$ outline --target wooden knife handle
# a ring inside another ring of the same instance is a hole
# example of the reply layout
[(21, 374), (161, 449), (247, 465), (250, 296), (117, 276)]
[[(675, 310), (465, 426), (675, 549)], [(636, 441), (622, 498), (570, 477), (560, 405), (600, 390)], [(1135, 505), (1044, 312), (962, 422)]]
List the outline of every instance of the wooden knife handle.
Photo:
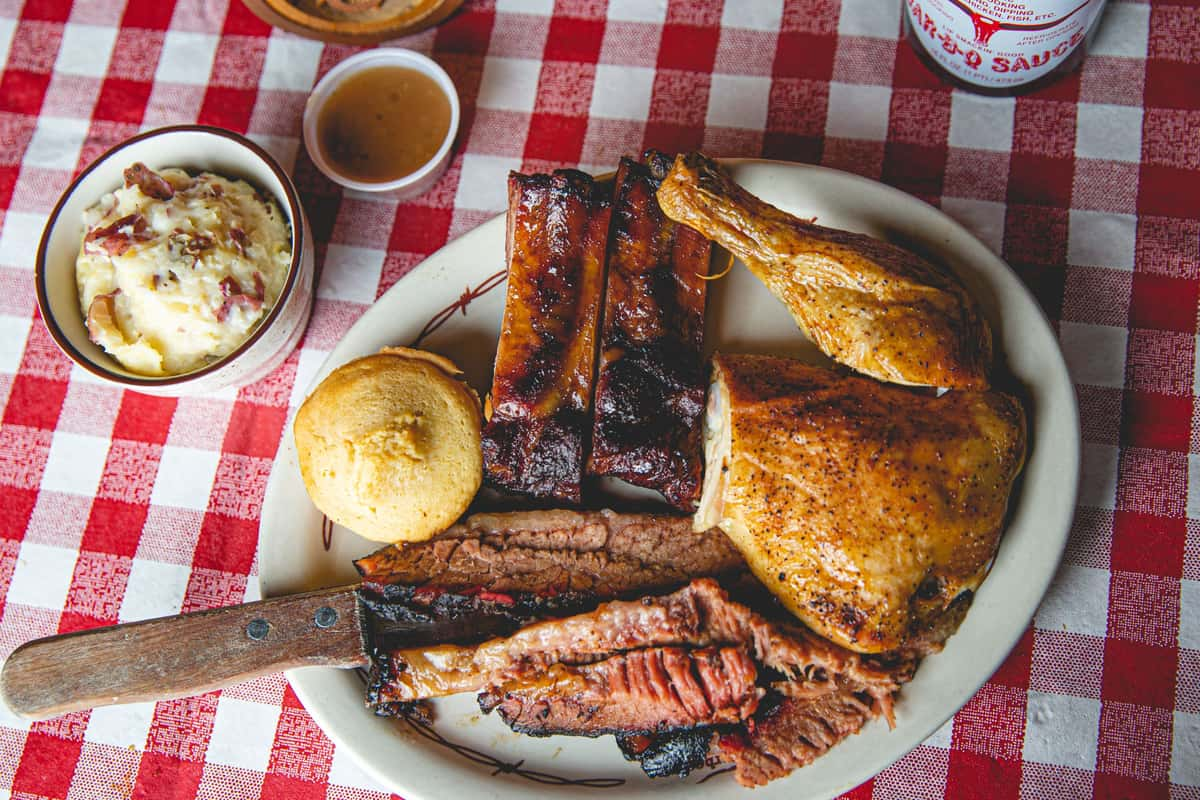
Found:
[(36, 640), (18, 647), (4, 664), (0, 679), (0, 691), (11, 710), (25, 719), (42, 719), (97, 706), (152, 700), (163, 700), (202, 693), (255, 677), (295, 667), (320, 665), (349, 668), (369, 663), (364, 653), (356, 588), (340, 587), (239, 605), (95, 629)]

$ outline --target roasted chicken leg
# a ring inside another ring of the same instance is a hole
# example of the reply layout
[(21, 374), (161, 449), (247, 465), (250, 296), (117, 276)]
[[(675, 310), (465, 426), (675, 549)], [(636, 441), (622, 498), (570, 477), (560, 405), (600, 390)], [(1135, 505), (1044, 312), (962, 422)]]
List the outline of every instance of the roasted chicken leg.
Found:
[(905, 648), (926, 649), (952, 633), (996, 552), (1009, 495), (1025, 456), (1024, 412), (1014, 399), (1000, 393), (954, 391), (935, 397), (787, 359), (762, 356), (716, 355), (705, 423), (707, 477), (695, 523), (698, 530), (718, 524), (739, 547), (756, 576), (809, 627), (838, 644), (859, 652), (880, 652)]
[(955, 275), (898, 246), (865, 235), (819, 226), (792, 216), (744, 191), (720, 166), (697, 152), (679, 156), (657, 193), (659, 203), (665, 215), (704, 234), (737, 256), (788, 308), (800, 328), (829, 357), (860, 372), (887, 382), (986, 390), (993, 347), (989, 328), (977, 305)]

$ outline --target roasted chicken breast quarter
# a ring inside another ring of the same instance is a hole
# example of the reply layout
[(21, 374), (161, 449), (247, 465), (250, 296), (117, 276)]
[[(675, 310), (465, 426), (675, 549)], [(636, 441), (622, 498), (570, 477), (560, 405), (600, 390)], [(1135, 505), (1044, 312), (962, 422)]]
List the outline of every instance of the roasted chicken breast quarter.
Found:
[(936, 397), (787, 359), (763, 356), (716, 355), (705, 423), (707, 477), (695, 523), (698, 530), (718, 524), (739, 547), (756, 576), (800, 619), (824, 637), (858, 652), (880, 652), (941, 642), (955, 627), (996, 552), (1010, 492), (1024, 460), (1026, 442), (1024, 413), (1016, 400), (1001, 393), (954, 391)]
[(901, 247), (865, 235), (819, 226), (786, 213), (742, 189), (720, 166), (697, 152), (679, 156), (656, 194), (665, 215), (704, 234), (737, 256), (788, 308), (799, 327), (827, 356), (860, 372), (889, 383), (987, 390), (992, 351), (991, 332), (976, 303), (953, 273)]

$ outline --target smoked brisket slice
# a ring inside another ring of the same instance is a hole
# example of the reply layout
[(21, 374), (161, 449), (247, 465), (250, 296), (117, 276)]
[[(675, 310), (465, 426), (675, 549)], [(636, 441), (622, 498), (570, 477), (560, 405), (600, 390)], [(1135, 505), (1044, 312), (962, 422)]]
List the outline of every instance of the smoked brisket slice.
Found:
[(656, 192), (674, 159), (651, 149), (640, 163), (624, 157), (617, 172), (609, 237), (605, 304), (597, 378), (589, 474), (617, 477), (634, 484), (659, 491), (676, 507), (691, 511), (700, 492), (702, 467), (701, 425), (707, 379), (703, 343), (706, 285), (712, 246), (704, 236), (667, 218), (659, 207)]
[(610, 190), (584, 173), (562, 169), (552, 174), (526, 175), (510, 172), (506, 247), (508, 263), (507, 296), (496, 357), (489, 417), (482, 440), (486, 482), (497, 489), (541, 498), (578, 503), (589, 431), (598, 324), (603, 294), (604, 258), (610, 214)]
[(486, 689), (478, 699), (483, 712), (496, 711), (514, 731), (539, 736), (555, 734), (594, 736), (633, 731), (646, 732), (739, 722), (754, 713), (765, 690), (756, 685), (757, 667), (745, 650), (735, 647), (712, 647), (689, 650), (681, 647), (661, 647), (616, 654), (601, 661), (582, 665), (551, 664), (548, 668), (524, 663), (506, 681)]

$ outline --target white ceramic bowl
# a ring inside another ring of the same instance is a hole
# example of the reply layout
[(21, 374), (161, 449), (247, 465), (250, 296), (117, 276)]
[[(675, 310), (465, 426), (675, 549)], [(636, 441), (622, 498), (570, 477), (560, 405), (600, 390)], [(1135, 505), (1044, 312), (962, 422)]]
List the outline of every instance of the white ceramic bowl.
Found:
[[(70, 184), (51, 213), (37, 253), (35, 280), (39, 307), (51, 336), (68, 356), (86, 370), (111, 383), (147, 394), (166, 396), (194, 396), (252, 383), (278, 367), (296, 346), (308, 322), (313, 301), (314, 255), (310, 230), (298, 194), (288, 175), (268, 153), (246, 138), (228, 130), (200, 125), (181, 125), (147, 131), (122, 142), (98, 158)], [(233, 179), (242, 179), (276, 199), (291, 227), (292, 260), (284, 286), (274, 307), (241, 345), (227, 356), (196, 370), (175, 376), (149, 377), (130, 372), (90, 340), (80, 308), (74, 267), (84, 232), (82, 213), (102, 196), (122, 185), (124, 168), (141, 161), (153, 169), (180, 167), (191, 173), (208, 171)]]
[[(457, 133), (460, 121), (460, 104), (456, 89), (448, 74), (433, 60), (417, 52), (400, 48), (377, 48), (351, 56), (333, 67), (315, 86), (306, 103), (303, 120), (303, 134), (306, 150), (315, 166), (332, 181), (349, 189), (383, 195), (400, 200), (413, 198), (429, 190), (441, 177), (450, 162), (452, 145)], [(451, 114), (449, 128), (440, 147), (431, 160), (414, 172), (392, 181), (380, 182), (357, 181), (342, 175), (325, 160), (318, 143), (317, 124), (320, 111), (332, 92), (346, 79), (365, 70), (385, 66), (405, 67), (416, 70), (432, 78), (444, 92), (450, 103)]]

